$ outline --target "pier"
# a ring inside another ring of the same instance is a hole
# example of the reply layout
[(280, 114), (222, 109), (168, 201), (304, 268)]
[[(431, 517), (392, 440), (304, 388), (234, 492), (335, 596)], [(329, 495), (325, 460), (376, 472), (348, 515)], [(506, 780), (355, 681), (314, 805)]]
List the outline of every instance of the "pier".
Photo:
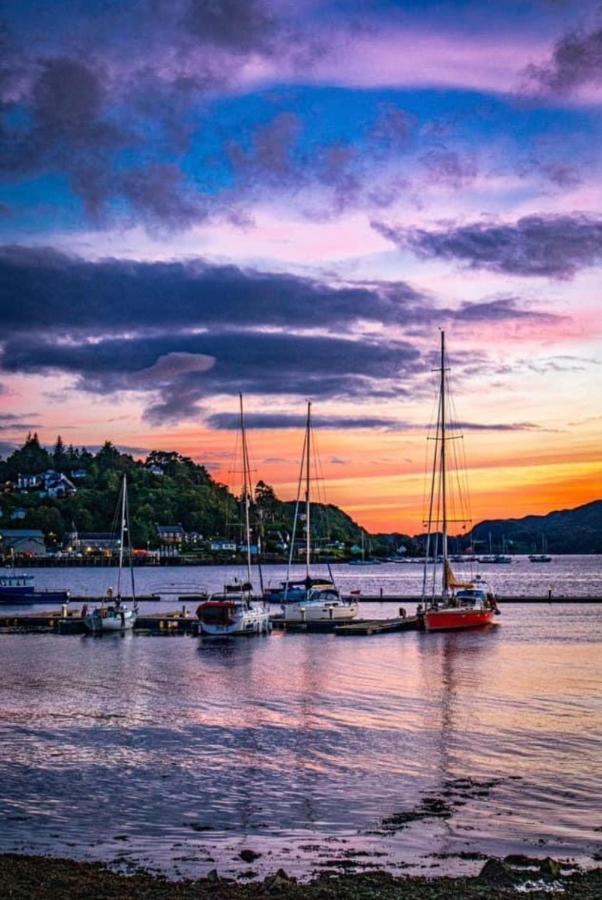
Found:
[[(293, 633), (330, 633), (340, 635), (368, 635), (415, 630), (421, 627), (418, 617), (411, 616), (388, 619), (358, 619), (349, 623), (334, 621), (286, 623), (280, 613), (270, 619), (274, 628)], [(13, 613), (0, 615), (0, 631), (14, 633), (52, 633), (64, 635), (80, 635), (88, 633), (80, 611), (59, 611), (32, 613)], [(196, 616), (185, 610), (175, 612), (138, 614), (133, 631), (137, 634), (160, 635), (200, 635), (200, 624)]]
[[(602, 592), (592, 595), (579, 596), (562, 594), (550, 590), (533, 595), (502, 595), (496, 594), (496, 603), (569, 603), (573, 604), (584, 603), (602, 603)], [(377, 593), (375, 594), (353, 594), (343, 595), (346, 600), (354, 599), (364, 603), (376, 602), (381, 603), (418, 604), (424, 601), (420, 595), (406, 595)]]
[[(79, 610), (66, 612), (62, 610), (49, 612), (10, 614), (0, 614), (0, 631), (8, 631), (12, 633), (45, 633), (68, 634), (86, 634), (87, 630)], [(138, 634), (189, 634), (194, 635), (199, 633), (199, 623), (196, 617), (188, 612), (175, 612), (155, 613), (146, 615), (138, 614), (134, 630)]]

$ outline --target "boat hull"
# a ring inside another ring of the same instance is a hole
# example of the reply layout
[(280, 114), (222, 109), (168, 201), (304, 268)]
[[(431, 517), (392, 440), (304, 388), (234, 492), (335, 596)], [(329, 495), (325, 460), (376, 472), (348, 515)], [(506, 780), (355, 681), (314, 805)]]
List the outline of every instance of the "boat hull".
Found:
[(25, 605), (65, 603), (69, 601), (69, 591), (52, 591), (26, 592), (0, 591), (0, 605)]
[(133, 629), (136, 621), (136, 614), (131, 610), (123, 610), (115, 614), (111, 614), (103, 615), (104, 610), (99, 614), (94, 613), (85, 617), (84, 622), (87, 629), (94, 634), (122, 632)]
[(269, 609), (263, 606), (245, 605), (229, 602), (222, 602), (209, 600), (199, 605), (197, 612), (202, 636), (217, 637), (267, 634), (272, 630)]
[(424, 615), (425, 630), (430, 632), (463, 630), (486, 626), (495, 623), (495, 609), (478, 610), (458, 609), (451, 609), (427, 610)]
[(288, 604), (284, 607), (284, 622), (290, 622), (301, 623), (305, 622), (350, 621), (358, 614), (358, 602), (347, 602), (334, 603), (326, 601), (324, 602), (303, 602)]

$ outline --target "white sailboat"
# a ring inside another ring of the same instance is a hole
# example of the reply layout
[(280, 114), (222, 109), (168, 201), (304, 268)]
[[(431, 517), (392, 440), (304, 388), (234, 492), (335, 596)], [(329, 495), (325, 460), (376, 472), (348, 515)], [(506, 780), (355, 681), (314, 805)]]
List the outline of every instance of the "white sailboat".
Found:
[[(316, 579), (311, 577), (311, 464), (311, 402), (308, 401), (306, 427), (293, 529), (293, 533), (290, 545), (287, 578), (284, 586), (283, 609), (285, 622), (295, 622), (349, 621), (357, 615), (358, 600), (343, 598), (333, 580), (324, 579), (323, 583), (316, 584)], [(295, 543), (295, 535), (299, 518), (301, 485), (305, 484), (305, 549), (306, 571), (304, 596), (299, 597), (297, 593), (293, 602), (287, 602), (287, 590), (291, 583), (290, 575)]]
[[(96, 608), (90, 613), (84, 616), (84, 623), (87, 629), (93, 633), (121, 632), (133, 629), (137, 616), (137, 604), (135, 592), (135, 582), (133, 566), (133, 557), (129, 523), (129, 508), (127, 490), (127, 477), (124, 473), (120, 502), (120, 525), (119, 564), (116, 597), (110, 588), (107, 593), (107, 603)], [(121, 591), (125, 544), (127, 538), (128, 558), (131, 584), (132, 608), (122, 602)]]
[(197, 613), (202, 635), (217, 637), (259, 634), (268, 634), (271, 630), (269, 604), (261, 597), (256, 597), (252, 587), (251, 564), (251, 547), (250, 504), (251, 500), (250, 467), (245, 425), (242, 395), (239, 395), (240, 405), (240, 420), (243, 472), (243, 480), (241, 502), (243, 512), (246, 542), (246, 581), (235, 580), (225, 585), (223, 591), (214, 593), (197, 607)]

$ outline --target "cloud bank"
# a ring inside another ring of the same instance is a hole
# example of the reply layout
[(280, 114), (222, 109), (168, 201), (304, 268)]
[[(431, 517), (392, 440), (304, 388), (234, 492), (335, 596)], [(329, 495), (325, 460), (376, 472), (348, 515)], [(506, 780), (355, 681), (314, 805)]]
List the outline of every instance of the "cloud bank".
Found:
[(579, 270), (599, 263), (602, 258), (602, 218), (581, 214), (566, 215), (526, 216), (512, 223), (477, 222), (432, 230), (391, 226), (381, 222), (373, 222), (373, 228), (400, 248), (413, 250), (420, 257), (458, 261), (476, 269), (487, 269), (499, 274), (560, 279), (572, 278)]

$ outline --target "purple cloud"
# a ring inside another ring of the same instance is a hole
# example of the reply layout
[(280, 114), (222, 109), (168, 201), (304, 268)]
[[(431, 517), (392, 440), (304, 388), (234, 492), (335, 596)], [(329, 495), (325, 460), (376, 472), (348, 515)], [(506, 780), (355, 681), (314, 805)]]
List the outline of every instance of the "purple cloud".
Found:
[(433, 149), (422, 155), (419, 160), (426, 170), (429, 182), (446, 184), (452, 187), (459, 188), (471, 182), (478, 175), (478, 169), (474, 158), (466, 154), (462, 155), (455, 151), (443, 147)]
[(514, 223), (476, 222), (461, 226), (451, 226), (434, 231), (417, 228), (397, 227), (378, 222), (371, 223), (377, 231), (400, 248), (410, 249), (423, 258), (435, 258), (463, 262), (473, 269), (483, 268), (502, 274), (569, 279), (580, 269), (596, 264), (602, 257), (602, 219), (583, 214), (527, 216)]
[(540, 66), (534, 65), (527, 67), (526, 72), (528, 79), (544, 90), (561, 94), (568, 93), (584, 85), (597, 85), (602, 83), (602, 26), (590, 31), (574, 30), (560, 38), (555, 45), (551, 58), (548, 63)]

